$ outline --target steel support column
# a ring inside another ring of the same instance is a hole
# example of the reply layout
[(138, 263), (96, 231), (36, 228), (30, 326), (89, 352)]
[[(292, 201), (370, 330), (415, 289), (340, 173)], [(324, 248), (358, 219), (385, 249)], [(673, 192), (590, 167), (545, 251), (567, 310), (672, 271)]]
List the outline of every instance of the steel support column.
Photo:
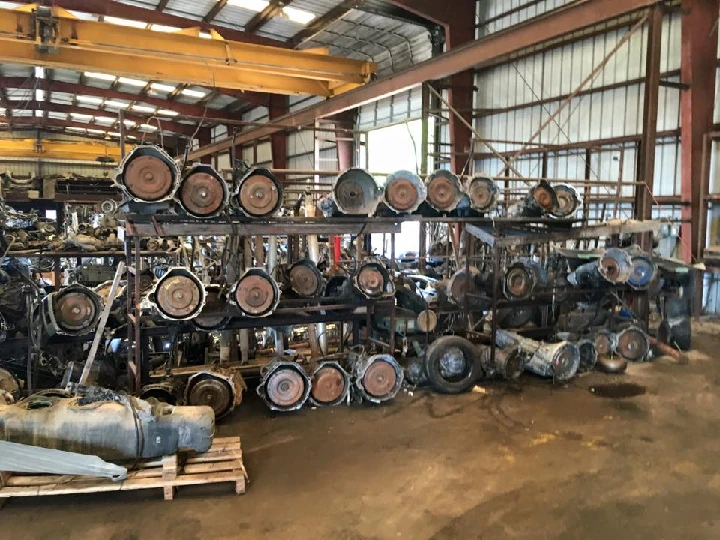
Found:
[(681, 101), (681, 189), (683, 205), (681, 234), (682, 242), (682, 257), (687, 263), (700, 260), (705, 243), (706, 231), (700, 229), (700, 214), (706, 211), (706, 205), (701, 199), (701, 193), (707, 193), (708, 178), (703, 176), (703, 136), (712, 129), (715, 91), (717, 43), (717, 24), (720, 7), (720, 0), (682, 0), (681, 81), (688, 86), (688, 90), (682, 92)]
[[(646, 57), (646, 71), (644, 97), (643, 124), (642, 139), (640, 145), (640, 154), (638, 160), (638, 181), (645, 184), (636, 186), (635, 202), (635, 218), (643, 220), (652, 219), (652, 201), (654, 185), (659, 89), (661, 74), (660, 64), (661, 58), (662, 30), (663, 11), (659, 6), (655, 6), (651, 11), (648, 18), (648, 39)], [(650, 234), (643, 234), (640, 241), (641, 249), (650, 250), (652, 240)]]

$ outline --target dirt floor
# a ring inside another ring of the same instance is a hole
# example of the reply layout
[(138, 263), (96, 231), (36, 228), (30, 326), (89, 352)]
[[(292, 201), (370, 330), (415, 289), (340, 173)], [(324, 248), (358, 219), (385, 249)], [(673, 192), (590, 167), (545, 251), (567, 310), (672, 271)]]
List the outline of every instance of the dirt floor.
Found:
[[(559, 388), (541, 379), (526, 377), (517, 384), (491, 383), (462, 396), (441, 396), (422, 389), (403, 393), (388, 406), (307, 410), (289, 415), (272, 414), (252, 395), (231, 418), (219, 426), (220, 435), (241, 435), (250, 479), (247, 494), (236, 497), (229, 485), (183, 487), (176, 500), (164, 503), (160, 491), (12, 500), (0, 512), (0, 538), (80, 538), (84, 540), (262, 538), (351, 540), (378, 539), (456, 539), (495, 538), (628, 539), (720, 538), (720, 324), (696, 324), (696, 350), (687, 366), (665, 358), (632, 367), (624, 377), (592, 373)], [(599, 397), (591, 388), (612, 383), (630, 383), (635, 397)]]

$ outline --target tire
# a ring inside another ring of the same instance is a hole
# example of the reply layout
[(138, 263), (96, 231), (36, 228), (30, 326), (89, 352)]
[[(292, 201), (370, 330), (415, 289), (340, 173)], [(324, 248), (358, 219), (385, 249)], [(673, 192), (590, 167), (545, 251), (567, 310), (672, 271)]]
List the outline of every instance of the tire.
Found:
[[(449, 394), (457, 394), (468, 391), (482, 374), (482, 369), (478, 352), (475, 346), (467, 339), (457, 336), (443, 336), (432, 343), (425, 353), (425, 369), (431, 385), (438, 392)], [(457, 373), (448, 374), (446, 368), (448, 360), (457, 359), (459, 353), (465, 361), (462, 370)], [(447, 357), (448, 353), (452, 356)]]

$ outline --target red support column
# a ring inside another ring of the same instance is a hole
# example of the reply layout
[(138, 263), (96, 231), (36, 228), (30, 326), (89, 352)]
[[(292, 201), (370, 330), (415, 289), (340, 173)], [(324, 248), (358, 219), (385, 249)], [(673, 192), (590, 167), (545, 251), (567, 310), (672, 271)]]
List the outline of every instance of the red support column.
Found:
[[(443, 26), (446, 32), (446, 51), (456, 48), (475, 39), (476, 0), (453, 0), (451, 8), (447, 3), (436, 0), (391, 0), (392, 2)], [(466, 70), (450, 77), (450, 86), (448, 98), (449, 103), (469, 122), (473, 123), (474, 70)], [(471, 151), (470, 145), (472, 133), (452, 112), (449, 116), (450, 141), (451, 145), (451, 166), (454, 171), (461, 172), (468, 161)]]
[[(703, 137), (712, 129), (715, 94), (717, 42), (717, 22), (720, 11), (720, 0), (682, 0), (682, 14), (681, 82), (689, 86), (681, 96), (681, 179), (682, 215), (683, 221), (681, 229), (682, 247), (682, 257), (687, 263), (700, 260), (706, 239), (706, 230), (700, 230), (700, 214), (706, 211), (706, 204), (701, 199), (701, 193), (707, 193), (709, 178), (703, 176)], [(709, 161), (709, 152), (705, 159)]]
[[(274, 169), (287, 169), (287, 133), (284, 131), (280, 131), (271, 135), (272, 164)], [(269, 117), (271, 121), (289, 112), (288, 100), (287, 96), (273, 94), (269, 96), (268, 108), (269, 112)]]

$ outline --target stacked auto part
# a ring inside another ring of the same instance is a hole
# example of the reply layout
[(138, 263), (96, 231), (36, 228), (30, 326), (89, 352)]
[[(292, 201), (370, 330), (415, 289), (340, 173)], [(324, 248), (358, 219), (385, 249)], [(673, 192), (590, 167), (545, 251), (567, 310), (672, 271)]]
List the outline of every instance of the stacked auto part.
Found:
[(322, 274), (318, 269), (316, 263), (308, 259), (302, 259), (292, 264), (288, 270), (287, 278), (290, 289), (299, 296), (305, 298), (312, 298), (322, 295), (325, 285), (325, 280)]
[(168, 154), (158, 146), (141, 145), (135, 147), (128, 153), (120, 164), (116, 178), (116, 182), (127, 195), (134, 201), (148, 203), (157, 203), (172, 199), (178, 186), (180, 174), (176, 164)]
[(425, 200), (427, 195), (427, 190), (420, 177), (415, 174), (408, 171), (399, 171), (387, 177), (384, 189), (384, 200), (388, 207), (395, 212), (400, 214), (405, 213), (411, 213), (417, 210)]
[(383, 263), (376, 259), (370, 258), (362, 263), (355, 274), (353, 280), (356, 290), (368, 299), (378, 299), (393, 295), (395, 291), (393, 281), (389, 271)]
[(194, 274), (184, 267), (172, 267), (156, 282), (153, 291), (149, 294), (149, 298), (163, 318), (176, 321), (192, 319), (201, 313), (206, 299), (205, 287), (202, 283)]
[(281, 207), (283, 200), (283, 189), (282, 185), (272, 172), (266, 169), (254, 168), (247, 171), (238, 183), (234, 198), (235, 204), (243, 214), (251, 218), (260, 218), (274, 215)]
[(246, 387), (242, 377), (239, 372), (232, 372), (228, 370), (209, 369), (197, 372), (188, 379), (184, 394), (184, 401), (186, 405), (195, 406), (209, 406), (213, 411), (217, 419), (224, 417), (231, 412), (242, 402), (243, 392)]
[(372, 176), (362, 169), (352, 168), (340, 175), (333, 184), (332, 197), (340, 212), (347, 215), (353, 215), (366, 216), (373, 215), (381, 199), (383, 193)]
[(490, 178), (482, 176), (476, 176), (469, 181), (465, 189), (470, 201), (471, 207), (478, 212), (488, 212), (495, 209), (498, 201), (500, 191), (495, 181)]
[(209, 165), (196, 164), (182, 176), (177, 193), (177, 199), (180, 206), (188, 215), (199, 218), (211, 218), (220, 215), (227, 207), (229, 200), (229, 189), (224, 179)]
[(41, 335), (45, 340), (57, 334), (75, 336), (83, 335), (92, 332), (98, 323), (102, 309), (102, 301), (98, 295), (89, 288), (77, 284), (66, 287), (43, 298), (39, 310), (39, 320)]
[(450, 212), (456, 209), (464, 195), (461, 182), (458, 177), (449, 171), (443, 170), (437, 170), (428, 177), (426, 181), (427, 199), (428, 204), (435, 210), (439, 212)]
[(547, 285), (547, 274), (538, 262), (527, 260), (521, 260), (510, 265), (504, 275), (503, 286), (504, 293), (507, 298), (520, 300), (529, 298), (537, 291)]
[(344, 368), (336, 361), (323, 361), (318, 364), (313, 371), (311, 377), (311, 391), (309, 397), (309, 401), (314, 405), (320, 407), (334, 406), (345, 402), (348, 398), (351, 387), (351, 383), (350, 376)]
[(286, 412), (300, 409), (308, 399), (312, 388), (311, 380), (300, 365), (296, 363), (276, 359), (263, 368), (261, 382), (257, 388), (257, 392), (271, 410)]
[(364, 401), (379, 404), (393, 399), (401, 388), (404, 377), (404, 372), (392, 355), (385, 354), (380, 354), (372, 356), (361, 356), (351, 363), (355, 390)]
[(271, 314), (276, 308), (280, 300), (280, 290), (276, 281), (262, 268), (251, 268), (245, 272), (230, 290), (229, 300), (233, 305), (237, 306), (244, 315), (250, 317), (265, 317)]

